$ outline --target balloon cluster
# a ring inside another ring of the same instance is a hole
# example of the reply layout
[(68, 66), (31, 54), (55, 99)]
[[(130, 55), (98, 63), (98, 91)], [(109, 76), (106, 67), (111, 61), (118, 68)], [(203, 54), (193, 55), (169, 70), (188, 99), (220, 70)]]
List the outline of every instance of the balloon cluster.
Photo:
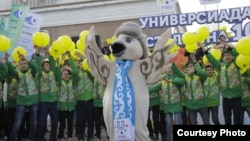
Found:
[(248, 37), (245, 37), (239, 40), (236, 44), (236, 50), (239, 54), (236, 58), (236, 64), (240, 69), (242, 75), (246, 70), (250, 68), (250, 52), (248, 48), (249, 48), (250, 42), (250, 36), (246, 36)]
[(210, 31), (208, 27), (207, 26), (203, 26), (199, 28), (198, 28), (196, 32), (197, 33), (189, 32), (185, 32), (182, 36), (182, 40), (185, 45), (185, 47), (186, 51), (190, 53), (194, 53), (199, 47), (197, 45), (198, 41), (199, 42), (203, 43), (209, 36), (210, 35)]
[[(76, 54), (79, 53), (82, 55), (84, 55), (85, 41), (88, 34), (88, 32), (86, 29), (79, 34), (79, 39), (76, 43), (76, 44), (73, 42), (70, 36), (66, 35), (59, 36), (55, 41), (53, 41), (49, 49), (50, 54), (56, 59), (62, 59), (66, 60), (70, 57), (66, 56), (65, 58), (61, 58), (63, 53), (67, 52), (68, 51), (70, 52), (72, 57), (76, 60), (82, 59)], [(61, 62), (63, 62), (62, 60)]]
[(113, 37), (107, 39), (106, 42), (109, 46), (110, 45), (116, 40), (115, 36), (111, 36)]
[[(25, 57), (27, 56), (27, 52), (24, 47), (18, 46), (20, 47), (16, 47), (13, 51), (11, 55), (12, 55), (12, 57), (13, 61), (18, 62), (20, 61), (20, 54), (21, 54)], [(11, 42), (9, 38), (3, 35), (0, 35), (0, 47), (1, 45), (0, 50), (0, 52), (5, 52), (9, 50), (11, 46)]]

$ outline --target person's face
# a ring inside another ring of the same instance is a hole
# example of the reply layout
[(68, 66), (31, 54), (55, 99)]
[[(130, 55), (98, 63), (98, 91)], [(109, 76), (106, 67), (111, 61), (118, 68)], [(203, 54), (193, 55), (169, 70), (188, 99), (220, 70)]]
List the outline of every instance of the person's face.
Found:
[(208, 76), (212, 76), (214, 72), (214, 69), (211, 67), (207, 67), (209, 68), (206, 68), (207, 73), (208, 71)]
[(226, 42), (226, 38), (223, 36), (221, 36), (219, 40), (221, 44), (222, 43), (225, 43)]
[(194, 73), (195, 68), (193, 64), (191, 63), (187, 65), (186, 69), (187, 73)]
[(70, 78), (70, 76), (69, 71), (65, 70), (63, 70), (62, 74), (62, 78), (65, 80), (69, 80)]
[(28, 62), (25, 60), (19, 62), (19, 67), (21, 71), (27, 70), (28, 68)]
[(228, 63), (232, 61), (233, 59), (233, 57), (231, 53), (225, 53), (223, 57), (223, 61)]
[(43, 64), (43, 67), (44, 71), (50, 71), (50, 64), (47, 62)]

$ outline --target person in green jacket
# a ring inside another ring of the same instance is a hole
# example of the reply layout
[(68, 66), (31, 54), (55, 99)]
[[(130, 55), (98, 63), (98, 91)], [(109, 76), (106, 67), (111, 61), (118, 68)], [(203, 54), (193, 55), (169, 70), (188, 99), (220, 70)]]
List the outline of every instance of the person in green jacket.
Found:
[(50, 137), (49, 141), (56, 141), (57, 137), (58, 115), (57, 103), (58, 101), (58, 89), (57, 84), (60, 73), (59, 67), (56, 67), (56, 63), (53, 57), (49, 55), (49, 59), (46, 59), (42, 61), (42, 57), (39, 55), (40, 49), (41, 48), (38, 48), (35, 57), (36, 63), (37, 61), (38, 71), (38, 75), (39, 101), (39, 109), (37, 131), (37, 141), (45, 141), (44, 136), (47, 122), (47, 118), (49, 114), (51, 121), (51, 130)]
[(244, 121), (245, 121), (244, 117), (245, 111), (246, 113), (247, 114), (249, 118), (247, 119), (250, 119), (250, 69), (249, 69), (243, 74), (242, 81), (242, 86), (243, 92), (241, 104), (242, 108), (242, 120), (243, 124), (245, 124)]
[(24, 56), (24, 55), (18, 52), (18, 57), (19, 55), (20, 61), (18, 62), (18, 66), (19, 67), (15, 68), (11, 65), (8, 65), (9, 71), (10, 76), (17, 80), (18, 82), (18, 87), (16, 101), (16, 107), (15, 120), (13, 125), (9, 136), (8, 141), (12, 141), (16, 140), (17, 135), (24, 117), (26, 110), (29, 110), (30, 123), (30, 127), (28, 139), (31, 140), (35, 140), (36, 129), (37, 123), (38, 106), (39, 98), (38, 91), (36, 83), (37, 71), (37, 67), (36, 63), (32, 60), (28, 61)]
[[(60, 80), (58, 85), (59, 89), (58, 105), (59, 117), (59, 123), (60, 123), (58, 136), (59, 140), (60, 141), (64, 141), (64, 131), (66, 123), (67, 121), (67, 126), (68, 130), (67, 135), (67, 141), (72, 141), (73, 130), (74, 112), (75, 112), (76, 100), (75, 89), (77, 85), (78, 81), (78, 71), (75, 69), (77, 66), (74, 60), (70, 57), (69, 60), (65, 61), (65, 63), (62, 67), (61, 70), (62, 76), (58, 79)], [(68, 56), (70, 56), (68, 52)], [(68, 61), (69, 65), (67, 63)]]
[[(161, 91), (160, 94), (161, 103), (163, 103), (163, 111), (165, 114), (166, 126), (166, 130), (167, 134), (166, 139), (168, 141), (172, 141), (173, 139), (172, 130), (173, 132), (173, 124), (180, 125), (182, 124), (182, 115), (183, 109), (182, 98), (181, 87), (185, 84), (185, 80), (183, 78), (179, 78), (175, 76), (172, 72), (171, 68), (168, 68), (164, 77), (161, 81), (161, 82), (156, 85), (153, 86), (155, 87), (151, 87), (150, 92), (159, 91)], [(173, 122), (173, 118), (175, 122), (174, 124)]]
[(90, 72), (90, 70), (88, 70), (82, 67), (83, 66), (82, 63), (84, 63), (84, 56), (79, 53), (77, 54), (81, 59), (82, 60), (78, 61), (78, 67), (74, 68), (77, 69), (79, 73), (78, 74), (79, 81), (76, 90), (76, 97), (77, 101), (76, 112), (77, 119), (76, 117), (77, 122), (77, 126), (76, 124), (78, 138), (79, 140), (83, 140), (84, 139), (84, 135), (86, 131), (86, 126), (87, 128), (87, 140), (92, 140), (94, 135), (94, 116), (93, 118), (94, 112), (93, 100), (94, 82), (94, 78)]
[(234, 55), (236, 51), (235, 48), (229, 48), (225, 50), (224, 50), (222, 54), (222, 63), (214, 58), (212, 54), (210, 54), (207, 50), (205, 53), (207, 58), (211, 64), (212, 64), (216, 71), (220, 73), (220, 83), (222, 99), (222, 103), (224, 120), (226, 125), (240, 125), (242, 124), (241, 111), (241, 104), (242, 90), (241, 79), (240, 68), (238, 68), (234, 60)]
[(214, 70), (213, 66), (209, 65), (207, 65), (206, 64), (205, 69), (208, 75), (203, 84), (204, 88), (205, 96), (207, 103), (207, 104), (209, 115), (210, 118), (210, 113), (211, 111), (212, 120), (215, 125), (220, 125), (219, 117), (218, 113), (219, 115), (220, 98), (220, 94), (219, 79), (219, 75), (214, 72)]
[(95, 130), (95, 134), (97, 138), (97, 141), (100, 141), (101, 139), (101, 126), (104, 126), (105, 130), (106, 128), (105, 123), (103, 117), (103, 102), (102, 102), (104, 94), (105, 88), (106, 88), (105, 85), (101, 84), (96, 78), (94, 81), (94, 89), (93, 96), (94, 116)]
[(186, 70), (188, 72), (184, 75), (175, 64), (172, 67), (174, 74), (178, 77), (185, 79), (186, 83), (185, 84), (185, 90), (186, 104), (188, 115), (189, 120), (191, 125), (197, 125), (197, 116), (198, 112), (200, 114), (204, 125), (208, 125), (210, 124), (209, 119), (207, 106), (202, 82), (204, 81), (207, 75), (207, 73), (203, 70), (202, 69), (199, 63), (189, 62), (187, 62), (186, 65)]

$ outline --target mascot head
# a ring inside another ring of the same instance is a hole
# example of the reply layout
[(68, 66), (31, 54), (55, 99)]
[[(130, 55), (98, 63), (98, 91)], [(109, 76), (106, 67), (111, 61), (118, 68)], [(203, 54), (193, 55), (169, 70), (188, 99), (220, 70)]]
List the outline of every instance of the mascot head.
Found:
[(143, 59), (147, 57), (148, 57), (148, 52), (146, 38), (147, 38), (145, 34), (144, 35), (141, 28), (138, 24), (131, 22), (126, 22), (116, 29), (115, 34), (116, 39), (111, 46), (111, 48), (112, 54), (117, 58), (115, 59), (126, 60), (132, 60)]

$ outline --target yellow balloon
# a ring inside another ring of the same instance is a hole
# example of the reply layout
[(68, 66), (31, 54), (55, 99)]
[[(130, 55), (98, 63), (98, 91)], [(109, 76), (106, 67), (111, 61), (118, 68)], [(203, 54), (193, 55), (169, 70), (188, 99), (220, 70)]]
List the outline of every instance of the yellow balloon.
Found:
[(221, 58), (221, 51), (219, 49), (215, 49), (214, 48), (210, 49), (211, 56), (212, 54), (216, 60), (220, 60)]
[(84, 52), (85, 46), (83, 43), (83, 41), (82, 43), (79, 39), (76, 44), (76, 48), (81, 51)]
[(246, 69), (240, 69), (240, 74), (242, 74), (246, 72), (248, 70)]
[(39, 47), (45, 47), (49, 44), (50, 40), (50, 38), (48, 34), (44, 32), (35, 32), (32, 36), (32, 40), (34, 44), (35, 45)]
[(108, 55), (103, 55), (104, 60), (110, 61), (110, 59)]
[(106, 41), (108, 45), (113, 44), (113, 43), (116, 39), (115, 36), (111, 36), (113, 37), (107, 39)]
[(72, 52), (73, 52), (73, 50), (77, 49), (75, 48), (75, 44), (72, 40), (71, 46), (67, 49), (67, 51)]
[(236, 44), (236, 51), (240, 54), (248, 56), (250, 56), (250, 52), (248, 48), (249, 48), (250, 43), (250, 39), (247, 37), (240, 39)]
[(85, 43), (86, 38), (89, 32), (88, 30), (84, 30), (80, 33), (79, 37), (80, 41)]
[(249, 67), (250, 57), (249, 56), (241, 55), (241, 54), (237, 56), (236, 59), (236, 65), (242, 70), (250, 68)]
[(83, 70), (88, 71), (90, 71), (90, 69), (87, 62), (87, 59), (84, 59), (82, 63), (82, 66)]
[(55, 52), (54, 51), (52, 47), (50, 47), (49, 50), (50, 55), (55, 59), (59, 58), (60, 56), (60, 54), (58, 54)]
[(195, 34), (191, 32), (185, 32), (182, 36), (182, 40), (184, 44), (188, 45), (192, 45), (196, 43), (198, 40), (196, 34)]
[(210, 30), (209, 29), (207, 26), (203, 26), (199, 28), (198, 29), (196, 33), (198, 41), (202, 41), (201, 42), (208, 38), (210, 34)]
[(64, 43), (60, 40), (56, 40), (52, 43), (51, 48), (51, 50), (53, 53), (54, 54), (57, 56), (60, 56), (64, 51), (65, 53)]
[(106, 41), (108, 45), (112, 44), (112, 39), (108, 38)]
[(64, 47), (66, 51), (71, 45), (72, 43), (72, 41), (71, 37), (67, 35), (62, 35), (64, 36), (61, 36), (57, 39), (63, 42), (64, 43)]
[(19, 53), (23, 55), (25, 58), (27, 56), (27, 52), (25, 48), (23, 47), (19, 47), (21, 46), (17, 47), (13, 50), (12, 54), (12, 58), (15, 62), (19, 62), (20, 61), (19, 54)]
[(114, 55), (112, 53), (109, 55), (110, 59), (111, 60), (115, 60), (116, 59)]
[(186, 47), (185, 48), (188, 53), (192, 53), (196, 52), (196, 51), (198, 48), (197, 44), (194, 44), (190, 45), (186, 45)]
[(63, 65), (66, 59), (65, 60), (61, 57), (63, 56), (59, 56), (59, 63), (58, 61), (59, 65)]
[(10, 39), (6, 36), (2, 35), (0, 35), (0, 44), (1, 48), (0, 46), (0, 52), (3, 52), (9, 50), (10, 46), (11, 48), (11, 43)]
[(208, 65), (209, 62), (206, 56), (204, 55), (202, 59), (203, 64)]
[[(169, 54), (173, 53), (179, 50), (180, 49), (178, 45), (175, 43), (173, 47), (168, 51)], [(169, 39), (166, 43), (166, 45), (170, 45), (171, 43), (175, 42), (175, 40), (171, 38), (169, 38)]]

